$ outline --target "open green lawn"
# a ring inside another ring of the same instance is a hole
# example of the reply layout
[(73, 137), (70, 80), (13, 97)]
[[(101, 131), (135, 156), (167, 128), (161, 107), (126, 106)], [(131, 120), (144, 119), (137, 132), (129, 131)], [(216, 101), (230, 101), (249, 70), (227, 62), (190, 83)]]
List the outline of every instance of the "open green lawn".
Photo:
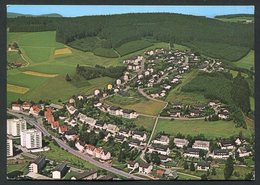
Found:
[(71, 171), (69, 172), (65, 175), (63, 179), (67, 180), (71, 180), (71, 178), (76, 176), (80, 173), (78, 173), (74, 171)]
[[(238, 72), (239, 71), (231, 70), (230, 71), (231, 75), (232, 73), (233, 78), (237, 76)], [(242, 76), (246, 78), (249, 76), (245, 73), (241, 73)]]
[(26, 161), (25, 163), (15, 164), (7, 164), (7, 173), (9, 173), (13, 171), (23, 171), (24, 173), (28, 171), (27, 168), (28, 168), (28, 164)]
[(123, 56), (145, 48), (152, 46), (153, 44), (145, 40), (137, 40), (135, 41), (131, 41), (124, 44), (117, 48), (115, 48), (120, 55)]
[(139, 116), (137, 119), (133, 120), (134, 122), (137, 126), (137, 127), (141, 128), (139, 127), (144, 127), (146, 130), (151, 131), (152, 131), (155, 121), (155, 118), (142, 116)]
[(239, 60), (233, 63), (234, 65), (241, 68), (250, 69), (252, 67), (254, 68), (255, 59), (254, 58), (254, 50), (251, 50), (246, 56)]
[(42, 155), (46, 156), (47, 159), (53, 160), (59, 162), (65, 162), (69, 163), (74, 166), (80, 165), (81, 166), (84, 168), (91, 169), (89, 168), (94, 168), (96, 169), (97, 167), (90, 163), (77, 157), (72, 154), (68, 153), (67, 151), (63, 150), (59, 147), (55, 145), (54, 144), (53, 142), (49, 142), (49, 144), (50, 150), (45, 152), (41, 152)]
[(254, 132), (254, 130), (251, 124), (248, 124), (248, 129), (238, 128), (236, 128), (234, 123), (231, 121), (224, 121), (220, 120), (220, 121), (209, 122), (202, 120), (172, 120), (174, 121), (169, 120), (159, 119), (158, 123), (157, 124), (156, 131), (157, 133), (163, 131), (174, 136), (178, 133), (182, 133), (180, 134), (195, 136), (199, 134), (204, 134), (206, 138), (215, 138), (217, 137), (228, 138), (233, 135), (238, 135), (241, 130), (243, 134), (248, 137)]
[(178, 173), (177, 171), (178, 179), (179, 180), (200, 180), (200, 178), (196, 178), (188, 175), (182, 174), (184, 173)]

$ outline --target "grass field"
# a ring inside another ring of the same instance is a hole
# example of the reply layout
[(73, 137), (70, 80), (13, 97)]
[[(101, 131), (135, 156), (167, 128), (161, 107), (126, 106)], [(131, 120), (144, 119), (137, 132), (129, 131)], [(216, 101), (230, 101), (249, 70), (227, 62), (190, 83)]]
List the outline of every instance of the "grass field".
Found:
[(136, 51), (138, 51), (142, 49), (144, 49), (153, 45), (153, 44), (145, 40), (137, 40), (135, 41), (131, 41), (124, 44), (117, 48), (115, 48), (121, 56), (122, 56), (132, 53)]
[(25, 71), (21, 73), (23, 73), (29, 75), (35, 76), (46, 77), (52, 78), (57, 76), (57, 74), (51, 74), (41, 73), (33, 71)]
[(9, 173), (13, 171), (23, 171), (23, 172), (27, 171), (28, 165), (28, 164), (26, 161), (25, 163), (15, 164), (7, 164), (7, 173)]
[(184, 86), (190, 81), (196, 77), (198, 73), (198, 71), (196, 70), (192, 70), (192, 71), (183, 75), (182, 83), (170, 91), (166, 99), (166, 101), (174, 103), (178, 103), (181, 102), (185, 104), (203, 104), (208, 102), (208, 101), (204, 96), (203, 94), (192, 92), (193, 93), (186, 92), (182, 92), (181, 89)]
[(71, 154), (66, 151), (63, 150), (59, 147), (53, 144), (53, 142), (50, 142), (48, 146), (50, 147), (50, 150), (46, 152), (41, 152), (42, 155), (46, 156), (47, 159), (53, 160), (59, 162), (66, 162), (71, 164), (74, 165), (80, 164), (81, 165), (85, 168), (92, 168), (96, 169), (97, 167), (90, 163), (75, 156)]
[(221, 121), (207, 122), (203, 120), (173, 120), (175, 121), (159, 119), (156, 129), (157, 133), (161, 131), (163, 131), (174, 136), (178, 133), (181, 133), (187, 135), (195, 136), (199, 134), (203, 134), (208, 138), (217, 138), (215, 137), (229, 138), (230, 136), (239, 134), (241, 130), (243, 134), (248, 137), (254, 132), (254, 130), (251, 124), (248, 124), (248, 129), (238, 128), (236, 128), (234, 123), (231, 121)]
[(254, 58), (254, 50), (251, 50), (247, 55), (238, 61), (234, 62), (233, 64), (238, 67), (242, 68), (249, 69), (252, 67), (254, 68), (255, 59)]
[(71, 49), (66, 47), (66, 48), (58, 49), (57, 48), (54, 52), (55, 57), (57, 55), (61, 55), (72, 54), (72, 53)]
[(117, 53), (111, 48), (103, 48), (99, 47), (101, 48), (97, 48), (93, 50), (93, 53), (98, 56), (110, 58), (115, 58), (119, 57)]
[(255, 108), (255, 98), (254, 97), (250, 97), (250, 106), (251, 110), (253, 110), (254, 112)]
[(154, 125), (155, 119), (156, 118), (147, 117), (143, 116), (139, 116), (137, 119), (133, 120), (134, 122), (137, 126), (137, 127), (141, 127), (143, 126), (146, 130), (151, 131), (152, 131)]
[(157, 115), (162, 109), (165, 105), (165, 103), (151, 100), (149, 100), (144, 97), (137, 92), (136, 92), (133, 90), (129, 90), (129, 96), (125, 96), (117, 95), (110, 97), (109, 98), (105, 100), (107, 104), (120, 106), (121, 107), (127, 109), (132, 109), (138, 112), (138, 113), (152, 115)]
[(29, 91), (29, 88), (19, 86), (10, 84), (7, 84), (7, 90), (8, 92), (12, 92), (20, 94), (24, 94)]

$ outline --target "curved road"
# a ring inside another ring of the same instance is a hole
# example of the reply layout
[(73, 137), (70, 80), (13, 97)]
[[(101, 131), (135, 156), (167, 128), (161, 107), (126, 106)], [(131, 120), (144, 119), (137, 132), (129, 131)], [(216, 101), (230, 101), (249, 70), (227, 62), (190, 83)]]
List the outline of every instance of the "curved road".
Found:
[[(129, 179), (142, 180), (146, 180), (145, 178), (139, 177), (128, 173), (117, 169), (109, 166), (105, 164), (95, 160), (91, 157), (83, 154), (78, 151), (73, 149), (66, 144), (66, 143), (59, 139), (53, 136), (52, 137), (57, 143), (60, 147), (72, 154), (95, 165), (100, 168), (104, 169), (113, 173), (124, 177)], [(23, 117), (26, 121), (28, 123), (35, 126), (35, 128), (42, 132), (44, 136), (50, 136), (50, 135), (46, 129), (41, 124), (36, 121), (36, 119), (25, 114), (18, 113), (10, 111), (7, 111), (8, 113), (18, 117), (20, 118)], [(42, 117), (38, 117), (38, 119), (42, 119)]]

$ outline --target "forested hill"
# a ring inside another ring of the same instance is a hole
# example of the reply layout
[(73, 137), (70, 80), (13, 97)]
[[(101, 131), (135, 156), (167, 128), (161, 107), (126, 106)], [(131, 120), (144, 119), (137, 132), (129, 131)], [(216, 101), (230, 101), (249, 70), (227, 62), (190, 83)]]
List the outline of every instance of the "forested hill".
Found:
[(230, 14), (226, 15), (223, 15), (215, 16), (215, 18), (232, 18), (243, 17), (247, 17), (251, 18), (252, 17), (253, 19), (254, 15), (255, 14)]
[(24, 14), (9, 12), (7, 12), (7, 18), (14, 18), (23, 16), (28, 17), (62, 17), (62, 15), (56, 13), (48, 14), (36, 15), (28, 14)]
[(127, 42), (149, 37), (159, 41), (170, 42), (187, 45), (193, 48), (197, 48), (202, 52), (206, 51), (206, 54), (214, 56), (214, 51), (206, 50), (209, 48), (214, 48), (214, 50), (223, 50), (226, 52), (218, 56), (226, 60), (236, 60), (243, 56), (234, 54), (235, 53), (242, 53), (244, 56), (248, 51), (254, 47), (254, 24), (245, 24), (229, 23), (204, 17), (169, 13), (140, 13), (138, 14), (125, 14), (117, 15), (95, 16), (89, 16), (70, 18), (22, 17), (8, 19), (7, 24), (11, 32), (22, 31), (37, 31), (56, 30), (56, 40), (65, 44), (68, 44), (76, 40), (88, 37), (98, 37), (102, 42), (101, 46), (104, 48), (115, 48)]

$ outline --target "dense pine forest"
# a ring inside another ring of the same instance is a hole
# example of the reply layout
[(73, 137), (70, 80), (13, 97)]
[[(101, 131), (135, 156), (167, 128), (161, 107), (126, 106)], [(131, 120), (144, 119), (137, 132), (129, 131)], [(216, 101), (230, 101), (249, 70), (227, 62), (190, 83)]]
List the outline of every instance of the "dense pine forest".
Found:
[[(95, 46), (106, 49), (116, 48), (130, 41), (138, 40), (146, 38), (151, 38), (163, 42), (168, 42), (186, 45), (196, 50), (196, 47), (201, 52), (210, 56), (219, 58), (228, 61), (234, 61), (239, 59), (246, 55), (254, 46), (254, 24), (248, 24), (228, 23), (204, 17), (178, 14), (162, 13), (142, 13), (138, 14), (126, 14), (118, 15), (96, 16), (88, 16), (72, 18), (50, 17), (26, 17), (8, 18), (7, 25), (10, 32), (24, 32), (39, 31), (56, 30), (56, 41), (69, 45), (78, 49), (82, 47), (86, 51), (93, 51)], [(86, 47), (79, 46), (79, 44), (84, 45), (84, 39), (91, 40), (92, 44)], [(221, 53), (215, 51), (221, 49)]]

